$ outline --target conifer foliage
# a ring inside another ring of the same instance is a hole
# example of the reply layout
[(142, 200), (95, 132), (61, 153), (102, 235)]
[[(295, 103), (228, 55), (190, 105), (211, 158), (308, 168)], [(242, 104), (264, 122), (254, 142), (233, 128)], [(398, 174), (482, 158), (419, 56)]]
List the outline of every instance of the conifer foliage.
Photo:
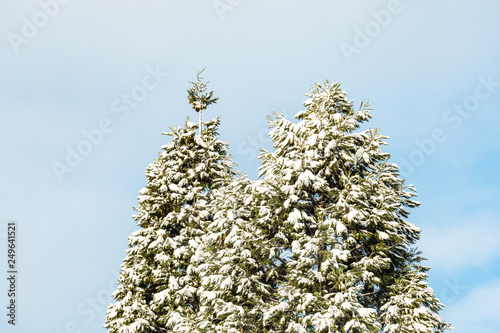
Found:
[(140, 191), (138, 213), (135, 218), (140, 229), (129, 236), (129, 246), (114, 297), (116, 302), (108, 307), (105, 326), (112, 333), (183, 332), (351, 332), (442, 332), (451, 327), (437, 315), (443, 306), (426, 283), (428, 267), (421, 265), (423, 259), (413, 246), (420, 236), (420, 229), (408, 221), (409, 209), (418, 206), (415, 189), (400, 177), (398, 167), (389, 161), (390, 155), (381, 149), (387, 138), (377, 129), (360, 130), (360, 124), (371, 119), (370, 103), (364, 101), (357, 111), (338, 82), (326, 82), (313, 86), (294, 123), (276, 112), (269, 122), (273, 150), (261, 152), (260, 180), (254, 181), (234, 172), (227, 144), (216, 138), (219, 118), (203, 123), (200, 111), (217, 100), (200, 80), (200, 74), (188, 93), (189, 101), (201, 116), (198, 125), (187, 121), (183, 128), (171, 128), (172, 140), (146, 170), (147, 186)]
[(162, 151), (156, 160), (146, 168), (147, 186), (140, 191), (138, 213), (134, 216), (140, 229), (129, 237), (129, 249), (121, 267), (118, 287), (113, 296), (117, 302), (108, 307), (105, 326), (111, 332), (191, 332), (196, 326), (200, 305), (198, 290), (200, 283), (196, 268), (192, 263), (196, 261), (194, 255), (205, 234), (202, 221), (208, 218), (211, 213), (207, 210), (212, 196), (212, 191), (225, 185), (234, 176), (233, 165), (227, 152), (227, 145), (218, 139), (216, 130), (219, 123), (219, 118), (205, 123), (207, 128), (196, 134), (197, 124), (187, 121), (183, 128), (172, 128), (168, 135), (172, 136), (172, 141), (162, 147)]
[(267, 310), (266, 319), (277, 332), (430, 332), (441, 331), (447, 326), (438, 315), (441, 305), (425, 282), (427, 269), (419, 265), (411, 247), (419, 237), (420, 229), (406, 220), (409, 213), (406, 208), (420, 205), (413, 198), (416, 194), (414, 188), (405, 184), (399, 176), (398, 167), (389, 161), (389, 154), (382, 152), (385, 137), (376, 129), (358, 131), (360, 124), (370, 118), (370, 104), (364, 101), (357, 112), (339, 84), (327, 82), (313, 86), (304, 104), (305, 109), (296, 115), (298, 123), (291, 122), (278, 113), (270, 123), (274, 151), (261, 153), (263, 184), (268, 187), (269, 207), (273, 227), (280, 231), (273, 236), (273, 246), (278, 249), (283, 273), (276, 291), (280, 302)]

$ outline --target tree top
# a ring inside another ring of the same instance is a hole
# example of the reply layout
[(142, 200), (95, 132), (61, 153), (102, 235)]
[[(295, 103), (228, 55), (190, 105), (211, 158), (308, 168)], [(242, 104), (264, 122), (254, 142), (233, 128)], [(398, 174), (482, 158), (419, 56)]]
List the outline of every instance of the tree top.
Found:
[(213, 91), (205, 93), (207, 85), (210, 81), (202, 82), (203, 78), (199, 75), (206, 69), (206, 67), (197, 73), (197, 81), (193, 82), (189, 81), (193, 85), (187, 90), (189, 103), (192, 104), (193, 109), (198, 112), (207, 108), (211, 104), (216, 103), (219, 97), (213, 97)]

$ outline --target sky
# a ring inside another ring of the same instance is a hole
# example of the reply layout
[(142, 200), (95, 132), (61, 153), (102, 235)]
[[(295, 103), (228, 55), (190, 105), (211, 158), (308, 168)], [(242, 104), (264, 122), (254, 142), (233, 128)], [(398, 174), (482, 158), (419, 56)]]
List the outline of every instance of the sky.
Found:
[[(500, 54), (498, 13), (500, 4), (494, 0), (441, 2), (427, 1), (225, 0), (158, 1), (120, 0), (101, 1), (53, 0), (0, 1), (0, 231), (0, 260), (4, 278), (0, 279), (0, 332), (86, 333), (103, 331), (104, 317), (127, 246), (127, 237), (138, 228), (131, 217), (139, 190), (146, 185), (145, 170), (169, 138), (160, 134), (172, 126), (182, 126), (187, 116), (196, 122), (197, 116), (188, 103), (186, 90), (198, 71), (207, 66), (204, 76), (219, 100), (204, 113), (204, 120), (221, 115), (220, 138), (229, 143), (233, 158), (252, 180), (257, 178), (259, 147), (270, 149), (266, 116), (277, 110), (291, 119), (302, 107), (310, 85), (326, 79), (339, 82), (357, 106), (364, 100), (372, 101), (373, 117), (367, 127), (377, 127), (390, 138), (385, 149), (400, 167), (402, 176), (417, 188), (422, 205), (412, 211), (409, 220), (423, 230), (418, 246), (428, 260), (430, 285), (446, 307), (441, 314), (458, 332), (500, 333), (500, 241), (500, 194), (499, 159)], [(16, 220), (17, 286), (16, 327), (7, 323), (7, 224)]]

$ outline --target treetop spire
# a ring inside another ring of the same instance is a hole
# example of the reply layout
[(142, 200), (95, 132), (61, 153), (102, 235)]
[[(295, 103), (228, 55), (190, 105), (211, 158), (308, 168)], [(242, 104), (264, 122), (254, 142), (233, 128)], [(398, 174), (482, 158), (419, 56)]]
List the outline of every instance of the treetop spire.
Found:
[(199, 131), (201, 136), (202, 122), (202, 110), (206, 109), (210, 104), (216, 103), (219, 97), (213, 97), (213, 91), (206, 93), (207, 88), (206, 88), (209, 81), (203, 82), (203, 78), (200, 76), (206, 68), (206, 67), (197, 73), (197, 81), (193, 82), (189, 81), (193, 85), (187, 90), (188, 94), (188, 99), (194, 110), (199, 113)]

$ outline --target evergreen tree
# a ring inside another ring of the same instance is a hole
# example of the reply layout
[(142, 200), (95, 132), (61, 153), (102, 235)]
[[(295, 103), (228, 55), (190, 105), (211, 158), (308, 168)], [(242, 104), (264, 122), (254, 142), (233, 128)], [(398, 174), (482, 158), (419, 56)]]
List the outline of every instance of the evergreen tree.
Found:
[(269, 256), (269, 249), (267, 235), (262, 228), (255, 224), (256, 207), (253, 192), (253, 183), (245, 176), (241, 176), (225, 187), (213, 191), (214, 198), (211, 202), (211, 207), (214, 212), (213, 220), (206, 223), (206, 235), (203, 239), (204, 248), (199, 248), (205, 257), (204, 262), (199, 268), (201, 280), (200, 296), (204, 305), (202, 315), (205, 320), (203, 328), (210, 328), (209, 332), (241, 332), (249, 330), (255, 332), (266, 332), (263, 322), (263, 312), (271, 300), (273, 287), (272, 273), (269, 268), (273, 266)]
[(413, 198), (416, 194), (414, 188), (405, 184), (399, 176), (398, 166), (388, 161), (390, 155), (380, 150), (387, 138), (376, 129), (357, 131), (361, 123), (370, 119), (370, 104), (364, 101), (357, 112), (339, 84), (327, 82), (314, 85), (304, 104), (305, 109), (296, 115), (297, 123), (292, 123), (277, 112), (270, 122), (274, 151), (261, 153), (263, 185), (267, 187), (267, 218), (272, 226), (270, 247), (278, 250), (275, 270), (281, 274), (275, 292), (279, 300), (266, 309), (264, 319), (273, 332), (440, 332), (448, 327), (437, 314), (442, 306), (425, 282), (427, 268), (419, 265), (411, 247), (419, 238), (421, 230), (406, 220), (409, 208), (420, 205)]
[(290, 122), (277, 112), (270, 121), (273, 150), (261, 152), (261, 180), (253, 181), (234, 172), (227, 145), (216, 138), (219, 118), (203, 123), (200, 112), (217, 100), (201, 80), (200, 71), (188, 94), (188, 101), (201, 116), (198, 125), (187, 120), (184, 127), (171, 129), (172, 140), (146, 170), (147, 186), (140, 191), (138, 213), (134, 216), (140, 229), (129, 236), (129, 246), (114, 297), (116, 302), (108, 307), (105, 325), (109, 332), (132, 333), (175, 332), (329, 332), (378, 332), (391, 333), (414, 332), (441, 332), (450, 327), (437, 315), (442, 306), (426, 283), (428, 267), (420, 265), (423, 259), (413, 246), (420, 236), (420, 229), (407, 221), (409, 208), (418, 206), (415, 189), (400, 178), (398, 168), (381, 149), (387, 138), (377, 129), (359, 130), (360, 124), (370, 119), (370, 104), (364, 101), (357, 112), (338, 83), (315, 84), (304, 103), (305, 109), (296, 115), (297, 123)]
[[(233, 165), (227, 152), (227, 144), (218, 140), (216, 131), (219, 123), (219, 118), (203, 123), (207, 127), (202, 130), (201, 124), (196, 124), (187, 120), (183, 128), (175, 127), (168, 133), (161, 133), (172, 136), (172, 141), (162, 147), (162, 151), (154, 162), (146, 168), (147, 186), (140, 191), (138, 211), (134, 217), (140, 228), (129, 237), (129, 246), (126, 257), (122, 263), (118, 289), (113, 293), (116, 303), (109, 305), (105, 321), (105, 328), (114, 333), (171, 332), (202, 332), (197, 328), (201, 303), (199, 295), (200, 279), (197, 273), (198, 260), (195, 254), (205, 234), (203, 222), (211, 219), (211, 213), (209, 209), (213, 191), (226, 185), (234, 177)], [(198, 97), (194, 95), (192, 103), (198, 105)], [(216, 101), (212, 98), (205, 106)], [(196, 135), (196, 129), (199, 125), (200, 133)]]

